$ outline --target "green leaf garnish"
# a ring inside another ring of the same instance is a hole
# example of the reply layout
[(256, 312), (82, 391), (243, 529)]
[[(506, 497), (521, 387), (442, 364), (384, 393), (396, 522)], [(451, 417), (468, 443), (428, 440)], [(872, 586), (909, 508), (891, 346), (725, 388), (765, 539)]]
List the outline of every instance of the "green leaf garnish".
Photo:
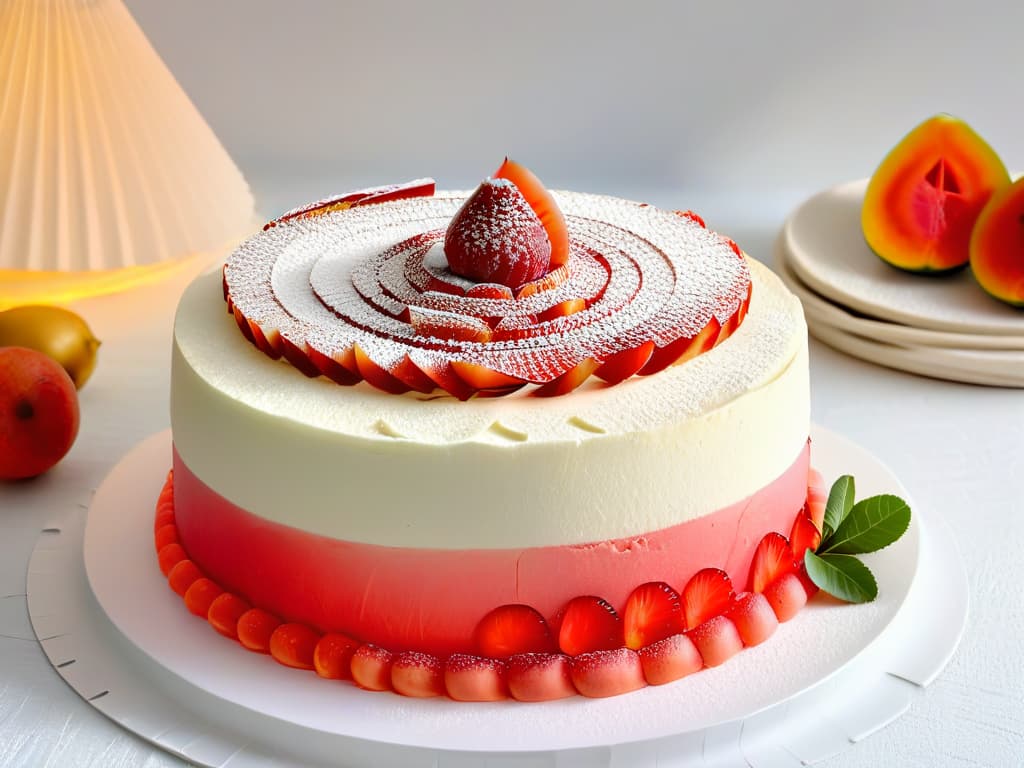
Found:
[(911, 510), (905, 501), (891, 494), (877, 495), (855, 503), (855, 482), (851, 475), (843, 475), (831, 487), (824, 514), (822, 540), (816, 551), (806, 550), (804, 556), (804, 567), (810, 580), (823, 591), (839, 599), (854, 603), (870, 602), (877, 596), (878, 588), (873, 574), (855, 555), (877, 551), (893, 543), (905, 533), (910, 524)]
[(823, 538), (827, 539), (840, 525), (849, 513), (854, 504), (855, 494), (855, 485), (854, 478), (849, 475), (843, 475), (837, 479), (831, 487), (825, 510), (823, 526)]
[(883, 494), (862, 500), (854, 505), (842, 521), (823, 542), (817, 551), (822, 554), (836, 554), (849, 555), (873, 552), (891, 544), (901, 537), (909, 526), (911, 514), (910, 508), (905, 501), (895, 495)]
[(819, 588), (839, 599), (853, 603), (861, 603), (873, 601), (877, 595), (878, 589), (874, 576), (868, 568), (855, 557), (851, 555), (833, 554), (818, 555), (809, 549), (804, 554), (804, 564), (808, 575)]

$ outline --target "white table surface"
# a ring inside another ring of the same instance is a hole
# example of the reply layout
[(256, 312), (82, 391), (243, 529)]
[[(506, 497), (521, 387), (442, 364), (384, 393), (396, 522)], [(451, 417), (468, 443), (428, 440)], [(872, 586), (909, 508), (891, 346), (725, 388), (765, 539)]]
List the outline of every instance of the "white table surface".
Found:
[[(1017, 482), (1024, 476), (1024, 391), (983, 388), (932, 380), (895, 372), (841, 355), (811, 339), (812, 414), (814, 421), (868, 447), (896, 472), (917, 502), (943, 515), (955, 533), (969, 574), (972, 611), (962, 645), (948, 668), (897, 722), (823, 763), (830, 768), (984, 766), (1003, 768), (1024, 765), (1024, 562), (1024, 497)], [(69, 689), (51, 668), (34, 637), (26, 609), (26, 568), (37, 534), (52, 516), (70, 508), (83, 515), (93, 492), (112, 466), (139, 440), (168, 426), (169, 359), (172, 312), (185, 281), (178, 279), (166, 284), (84, 302), (77, 306), (103, 341), (98, 368), (81, 395), (82, 427), (73, 450), (57, 468), (37, 480), (0, 486), (0, 766), (178, 766), (181, 761), (154, 748), (105, 719)], [(785, 210), (730, 212), (724, 201), (711, 221), (766, 262)], [(279, 212), (322, 191), (323, 184), (266, 178), (252, 180), (262, 210)], [(622, 193), (668, 205), (670, 197), (648, 189)]]

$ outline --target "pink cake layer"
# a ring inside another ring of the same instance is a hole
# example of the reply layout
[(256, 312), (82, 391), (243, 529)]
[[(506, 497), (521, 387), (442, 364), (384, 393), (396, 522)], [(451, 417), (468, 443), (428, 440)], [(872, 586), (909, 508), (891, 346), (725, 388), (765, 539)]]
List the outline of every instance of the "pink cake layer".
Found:
[(521, 602), (532, 606), (551, 621), (571, 598), (581, 595), (600, 595), (621, 612), (631, 590), (647, 581), (665, 581), (680, 590), (694, 573), (704, 567), (720, 567), (729, 574), (737, 591), (746, 588), (753, 552), (764, 534), (773, 530), (788, 535), (794, 517), (806, 500), (810, 447), (806, 447), (779, 478), (746, 499), (698, 519), (629, 538), (575, 545), (512, 549), (447, 550), (387, 547), (324, 537), (265, 520), (229, 502), (193, 475), (175, 450), (174, 459), (175, 516), (180, 540), (192, 560), (216, 583), (288, 621), (303, 622), (323, 632), (340, 632), (394, 651), (416, 650), (444, 657), (455, 652), (474, 653), (473, 631), (480, 618), (499, 605)]

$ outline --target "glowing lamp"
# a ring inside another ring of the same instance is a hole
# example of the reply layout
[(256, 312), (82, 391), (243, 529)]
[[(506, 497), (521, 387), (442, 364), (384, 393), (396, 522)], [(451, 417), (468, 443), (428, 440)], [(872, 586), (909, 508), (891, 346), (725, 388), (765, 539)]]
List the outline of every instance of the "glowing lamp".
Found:
[(120, 0), (6, 0), (0, 6), (0, 308), (35, 302), (61, 303), (85, 296), (115, 291), (157, 280), (237, 241), (254, 227), (253, 197), (242, 174), (150, 44)]

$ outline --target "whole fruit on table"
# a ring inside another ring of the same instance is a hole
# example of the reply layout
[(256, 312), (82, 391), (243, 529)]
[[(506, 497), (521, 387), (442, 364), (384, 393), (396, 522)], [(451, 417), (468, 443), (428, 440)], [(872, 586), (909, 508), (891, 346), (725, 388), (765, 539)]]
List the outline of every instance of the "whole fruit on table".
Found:
[(97, 350), (100, 344), (84, 320), (74, 312), (56, 306), (40, 305), (28, 305), (11, 308), (0, 313), (0, 346), (17, 346), (30, 348), (45, 353), (60, 363), (74, 382), (77, 389), (81, 389), (92, 373), (95, 366)]
[(75, 385), (63, 367), (46, 354), (33, 349), (13, 347), (0, 347), (0, 479), (8, 480), (34, 477), (48, 470), (68, 453), (77, 435), (79, 424), (79, 407)]

